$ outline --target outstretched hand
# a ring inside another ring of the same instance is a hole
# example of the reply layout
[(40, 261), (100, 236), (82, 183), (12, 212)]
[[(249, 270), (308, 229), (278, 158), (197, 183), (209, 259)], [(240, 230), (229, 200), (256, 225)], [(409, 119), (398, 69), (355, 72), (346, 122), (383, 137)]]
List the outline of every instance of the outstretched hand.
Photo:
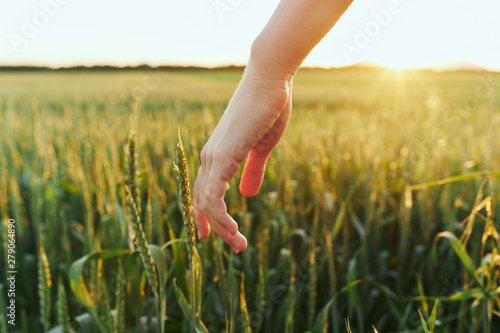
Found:
[(224, 200), (227, 183), (234, 177), (244, 159), (248, 157), (243, 173), (240, 185), (241, 194), (251, 197), (257, 193), (262, 183), (266, 163), (269, 155), (280, 139), (286, 127), (291, 109), (291, 99), (292, 79), (303, 61), (316, 44), (321, 40), (354, 0), (282, 0), (268, 23), (254, 41), (252, 45), (250, 60), (242, 80), (219, 123), (201, 153), (201, 166), (194, 187), (194, 212), (199, 238), (206, 238), (212, 228), (236, 253), (246, 249), (247, 242), (244, 236), (238, 232), (238, 225), (228, 213)]
[(239, 169), (241, 163), (247, 158), (240, 184), (240, 192), (245, 196), (250, 197), (256, 195), (263, 181), (267, 159), (274, 148), (281, 138), (287, 125), (291, 109), (292, 77), (276, 78), (271, 78), (264, 73), (258, 73), (249, 66), (220, 121), (201, 153), (201, 166), (195, 182), (193, 193), (194, 199), (194, 212), (199, 238), (206, 238), (212, 229), (237, 253), (245, 250), (247, 246), (246, 238), (238, 231), (238, 226), (234, 219), (228, 214), (224, 198), (228, 181), (232, 179)]

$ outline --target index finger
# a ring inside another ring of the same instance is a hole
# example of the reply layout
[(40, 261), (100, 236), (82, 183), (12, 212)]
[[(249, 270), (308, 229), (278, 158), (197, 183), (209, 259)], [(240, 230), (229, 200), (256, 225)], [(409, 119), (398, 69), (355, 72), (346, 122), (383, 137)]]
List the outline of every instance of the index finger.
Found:
[(247, 243), (246, 239), (242, 234), (238, 232), (238, 225), (234, 219), (228, 214), (226, 205), (224, 200), (228, 179), (231, 179), (237, 171), (239, 166), (236, 162), (231, 165), (227, 163), (227, 159), (218, 158), (212, 160), (208, 169), (204, 167), (198, 190), (198, 199), (199, 217), (201, 220), (205, 219), (216, 233), (238, 253), (246, 249)]
[(204, 194), (200, 193), (200, 198), (199, 198), (201, 214), (208, 222), (213, 230), (237, 253), (246, 249), (247, 245), (247, 240), (238, 230), (238, 226), (236, 222), (227, 212), (227, 208), (222, 197), (208, 197)]

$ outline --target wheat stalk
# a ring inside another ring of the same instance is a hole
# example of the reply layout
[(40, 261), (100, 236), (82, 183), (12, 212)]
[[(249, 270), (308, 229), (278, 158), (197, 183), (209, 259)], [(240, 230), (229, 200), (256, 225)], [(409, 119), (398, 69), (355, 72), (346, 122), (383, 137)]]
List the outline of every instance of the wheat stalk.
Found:
[(140, 252), (143, 263), (146, 271), (146, 275), (154, 293), (156, 294), (158, 289), (158, 283), (156, 273), (156, 268), (151, 253), (149, 249), (149, 245), (143, 230), (136, 204), (133, 200), (132, 194), (128, 186), (126, 184), (125, 186), (127, 194), (127, 203), (129, 214), (130, 220), (137, 245)]
[(51, 292), (50, 290), (52, 286), (51, 276), (48, 259), (44, 250), (43, 246), (39, 246), (38, 272), (38, 283), (40, 302), (40, 310), (41, 320), (46, 332), (50, 329), (50, 320), (51, 298)]
[(61, 333), (72, 333), (73, 330), (70, 324), (70, 319), (68, 313), (68, 307), (67, 303), (66, 292), (62, 280), (60, 280), (58, 284), (57, 305), (57, 322), (61, 329)]
[(101, 321), (103, 324), (104, 329), (106, 333), (111, 333), (115, 331), (115, 324), (113, 316), (111, 312), (111, 307), (110, 303), (109, 294), (104, 283), (100, 283), (99, 288), (101, 296)]
[(187, 161), (179, 129), (178, 133), (177, 156), (176, 164), (174, 162), (174, 168), (178, 174), (177, 178), (178, 182), (179, 196), (179, 200), (182, 207), (182, 211), (186, 233), (186, 239), (188, 247), (188, 256), (190, 264), (191, 282), (191, 302), (193, 321), (193, 330), (197, 327), (198, 317), (195, 304), (195, 283), (194, 260), (195, 247), (196, 243), (193, 210)]
[(240, 305), (241, 311), (240, 315), (241, 325), (241, 332), (247, 333), (251, 333), (252, 331), (251, 329), (249, 315), (246, 300), (244, 281), (244, 274), (243, 272), (241, 277), (240, 298)]
[(178, 182), (179, 195), (179, 199), (182, 207), (182, 211), (186, 233), (186, 241), (187, 239), (189, 257), (192, 258), (196, 243), (193, 210), (188, 169), (187, 161), (179, 129), (178, 137), (179, 141), (177, 145), (177, 159), (174, 164), (174, 168), (178, 174), (177, 178)]
[(116, 291), (115, 295), (116, 299), (116, 326), (115, 333), (123, 333), (127, 330), (125, 319), (125, 305), (126, 307), (125, 298), (126, 294), (125, 293), (126, 282), (125, 282), (122, 274), (121, 265), (120, 266), (120, 272), (118, 275), (116, 282)]
[(134, 133), (131, 133), (129, 137), (127, 159), (126, 170), (127, 168), (126, 184), (129, 188), (131, 193), (132, 198), (137, 207), (139, 214), (141, 209), (139, 192), (138, 181), (137, 161), (136, 144), (136, 137)]
[(116, 304), (117, 314), (115, 330), (116, 333), (123, 333), (126, 331), (125, 312), (126, 303), (125, 299), (126, 293), (125, 286), (126, 288), (126, 282), (124, 277), (124, 273), (122, 267), (121, 259), (119, 259), (119, 267), (117, 275), (116, 291), (115, 295), (116, 299)]

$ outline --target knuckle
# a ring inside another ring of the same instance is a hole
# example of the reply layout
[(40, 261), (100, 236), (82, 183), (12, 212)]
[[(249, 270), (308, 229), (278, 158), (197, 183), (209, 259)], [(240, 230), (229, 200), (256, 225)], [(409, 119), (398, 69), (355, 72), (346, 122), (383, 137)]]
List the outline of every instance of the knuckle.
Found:
[(234, 161), (230, 161), (226, 162), (228, 163), (226, 167), (227, 171), (231, 174), (231, 176), (237, 173), (239, 168), (239, 164)]
[(207, 205), (206, 200), (201, 200), (198, 205), (198, 207), (194, 207), (194, 211), (196, 212), (197, 210), (199, 214), (201, 211), (201, 213), (206, 212), (207, 208)]
[(209, 144), (207, 143), (205, 146), (201, 151), (200, 157), (202, 165), (203, 164), (210, 163), (213, 159), (213, 150)]
[(233, 236), (237, 234), (238, 232), (238, 224), (234, 223), (233, 223), (228, 226), (228, 229), (230, 236)]
[(230, 236), (231, 237), (235, 236), (238, 232), (238, 226), (234, 226), (236, 227), (232, 228), (232, 230), (229, 230)]
[(222, 149), (218, 148), (220, 149), (216, 149), (212, 152), (212, 156), (214, 160), (221, 161), (227, 159), (228, 155), (228, 153)]
[(212, 208), (212, 212), (215, 218), (220, 219), (222, 219), (226, 213), (226, 209), (225, 205), (214, 205)]
[(204, 194), (206, 199), (205, 204), (205, 209), (209, 209), (213, 210), (213, 202), (219, 198), (219, 194), (218, 194), (216, 189), (212, 187), (206, 189)]
[(222, 180), (226, 182), (233, 178), (234, 175), (238, 172), (239, 166), (240, 165), (228, 162), (225, 162), (221, 164), (222, 171), (221, 176)]
[(215, 190), (214, 186), (207, 186), (204, 191), (203, 193), (206, 200), (204, 200), (204, 203), (207, 207), (207, 201), (212, 201), (215, 197), (216, 199), (216, 188)]
[(204, 164), (208, 161), (208, 159), (207, 161), (209, 155), (207, 146), (205, 146), (202, 150), (200, 155), (201, 163)]
[(222, 171), (221, 176), (223, 181), (228, 181), (237, 173), (239, 168), (239, 164), (228, 152), (220, 150), (216, 150), (213, 155), (214, 163), (218, 164)]

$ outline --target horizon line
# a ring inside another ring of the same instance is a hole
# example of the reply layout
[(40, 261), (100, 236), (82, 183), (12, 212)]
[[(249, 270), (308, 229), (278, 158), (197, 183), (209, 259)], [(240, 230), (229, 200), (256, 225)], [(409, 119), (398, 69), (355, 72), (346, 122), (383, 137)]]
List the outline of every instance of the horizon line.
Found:
[[(116, 65), (76, 65), (56, 67), (44, 65), (29, 65), (25, 64), (17, 65), (4, 65), (0, 64), (0, 71), (68, 71), (75, 70), (84, 71), (86, 70), (91, 71), (106, 70), (115, 71), (138, 70), (198, 70), (244, 70), (247, 65), (237, 65), (233, 64), (213, 66), (193, 65), (161, 65), (153, 66), (145, 63), (137, 65), (126, 65), (122, 66)], [(336, 70), (360, 68), (371, 69), (378, 69), (401, 70), (384, 66), (373, 62), (365, 61), (343, 66), (315, 66), (307, 65), (299, 67), (302, 70)], [(430, 66), (412, 68), (401, 68), (404, 70), (418, 70), (429, 71), (438, 73), (443, 72), (481, 72), (500, 73), (500, 70), (487, 69), (483, 67), (479, 66), (475, 68), (466, 67), (446, 68), (441, 69)]]

